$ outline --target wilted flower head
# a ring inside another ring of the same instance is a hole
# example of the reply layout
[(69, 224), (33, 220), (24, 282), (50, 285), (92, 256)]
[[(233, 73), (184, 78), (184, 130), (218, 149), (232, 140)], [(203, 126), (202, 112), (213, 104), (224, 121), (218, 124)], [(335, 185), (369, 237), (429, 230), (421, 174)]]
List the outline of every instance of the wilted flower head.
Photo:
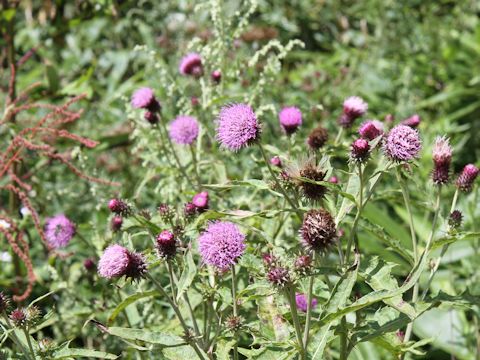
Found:
[(248, 104), (231, 104), (223, 107), (219, 113), (216, 133), (217, 140), (221, 143), (222, 147), (226, 148), (232, 151), (237, 151), (255, 141), (259, 137), (260, 131), (260, 126), (253, 110)]
[(357, 96), (353, 96), (346, 99), (343, 104), (343, 112), (339, 119), (339, 123), (341, 127), (347, 128), (351, 127), (354, 121), (358, 118), (364, 115), (368, 109), (368, 104), (361, 98)]
[(278, 267), (271, 267), (267, 273), (267, 280), (273, 285), (279, 287), (283, 287), (290, 283), (291, 279), (290, 274), (287, 268), (282, 267), (278, 266)]
[(462, 191), (467, 192), (471, 191), (474, 182), (480, 171), (476, 166), (472, 164), (467, 164), (463, 169), (461, 173), (458, 177), (456, 181), (456, 186)]
[(141, 108), (149, 110), (150, 112), (154, 112), (160, 110), (160, 105), (156, 98), (155, 98), (154, 94), (153, 89), (146, 87), (136, 90), (133, 94), (131, 100), (131, 104), (133, 108)]
[(410, 117), (404, 120), (401, 124), (404, 125), (414, 128), (418, 127), (419, 123), (420, 125), (421, 120), (420, 116), (417, 114), (415, 114)]
[(237, 259), (244, 253), (246, 247), (245, 242), (245, 235), (239, 231), (238, 226), (230, 222), (217, 221), (209, 224), (206, 230), (199, 236), (199, 250), (204, 262), (215, 267), (220, 270), (224, 271), (236, 263)]
[(370, 147), (368, 141), (362, 138), (358, 138), (360, 139), (357, 139), (352, 143), (351, 148), (350, 157), (352, 161), (359, 163), (363, 162), (367, 160), (369, 156)]
[(146, 270), (146, 265), (143, 256), (140, 254), (132, 252), (124, 247), (117, 244), (115, 244), (106, 248), (98, 263), (98, 271), (99, 275), (108, 279), (121, 277), (122, 276), (137, 278), (143, 276)]
[(294, 179), (294, 184), (301, 188), (304, 196), (308, 199), (312, 201), (318, 201), (322, 199), (325, 195), (327, 191), (326, 187), (320, 184), (316, 184), (299, 178), (304, 178), (313, 181), (325, 181), (326, 172), (319, 168), (316, 164), (314, 158), (309, 158), (309, 159), (302, 161), (300, 165), (291, 165), (287, 170), (289, 177)]
[(452, 157), (452, 149), (449, 143), (449, 139), (444, 137), (437, 137), (433, 150), (433, 154), (434, 168), (432, 174), (432, 179), (435, 184), (444, 184), (448, 183), (449, 177), (449, 169)]
[[(301, 311), (303, 312), (307, 312), (308, 301), (308, 297), (304, 294), (298, 293), (296, 293), (296, 298), (295, 296), (296, 304), (297, 308)], [(316, 298), (312, 298), (311, 303), (311, 307), (312, 309), (316, 307), (318, 303), (317, 299)]]
[(196, 53), (189, 53), (181, 59), (179, 67), (179, 72), (183, 75), (191, 75), (197, 77), (202, 76), (203, 72), (202, 60), (200, 55)]
[(156, 248), (158, 253), (160, 257), (166, 258), (170, 258), (175, 256), (177, 247), (175, 237), (173, 233), (167, 230), (163, 230), (156, 238)]
[(169, 135), (172, 140), (176, 143), (182, 145), (189, 145), (193, 143), (197, 139), (199, 132), (199, 125), (195, 117), (187, 116), (179, 116), (169, 124)]
[(301, 239), (305, 247), (310, 250), (322, 252), (328, 249), (329, 246), (333, 244), (337, 237), (335, 221), (329, 212), (324, 209), (311, 209), (304, 216), (303, 223), (300, 229), (300, 233)]
[(75, 224), (68, 219), (64, 214), (60, 214), (53, 217), (47, 219), (45, 227), (45, 235), (48, 243), (51, 247), (55, 248), (59, 248), (67, 246), (70, 241), (75, 234), (76, 231)]
[(386, 155), (392, 160), (398, 162), (409, 161), (417, 157), (421, 147), (421, 141), (417, 130), (405, 125), (397, 125), (389, 132), (384, 148)]
[(309, 147), (313, 150), (317, 150), (324, 146), (328, 139), (329, 138), (327, 130), (321, 126), (318, 126), (312, 130), (307, 139), (307, 143)]
[(200, 212), (207, 210), (209, 206), (209, 196), (208, 192), (204, 191), (199, 193), (198, 193), (193, 197), (192, 202), (195, 206)]
[(448, 221), (450, 228), (454, 229), (458, 229), (461, 225), (463, 218), (463, 217), (462, 213), (458, 210), (454, 210), (454, 211), (450, 213)]
[(290, 135), (294, 133), (302, 123), (302, 115), (301, 110), (294, 106), (286, 107), (281, 110), (279, 114), (279, 121), (281, 126), (286, 134)]
[(371, 141), (384, 133), (384, 128), (383, 123), (377, 120), (367, 120), (367, 121), (361, 124), (358, 131), (359, 135), (363, 138)]

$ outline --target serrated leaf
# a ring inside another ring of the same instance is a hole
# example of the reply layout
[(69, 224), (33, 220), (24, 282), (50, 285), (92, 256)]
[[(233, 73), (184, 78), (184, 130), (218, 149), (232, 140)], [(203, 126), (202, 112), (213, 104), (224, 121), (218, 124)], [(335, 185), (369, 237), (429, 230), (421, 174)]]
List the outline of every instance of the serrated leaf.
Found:
[(57, 352), (53, 355), (53, 359), (74, 358), (83, 357), (88, 358), (111, 359), (117, 359), (119, 356), (106, 352), (93, 350), (76, 348), (69, 349), (63, 349)]

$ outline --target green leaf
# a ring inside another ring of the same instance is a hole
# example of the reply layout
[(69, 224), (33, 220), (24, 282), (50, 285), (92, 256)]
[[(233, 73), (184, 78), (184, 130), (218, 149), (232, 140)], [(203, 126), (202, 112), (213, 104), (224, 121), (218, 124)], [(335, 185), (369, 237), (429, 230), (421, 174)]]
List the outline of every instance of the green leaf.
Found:
[(111, 359), (117, 359), (119, 356), (106, 352), (93, 350), (72, 348), (73, 349), (63, 349), (55, 353), (53, 356), (54, 359), (72, 358), (84, 357), (88, 358)]
[(177, 288), (177, 303), (181, 299), (183, 295), (188, 289), (193, 281), (197, 271), (197, 267), (193, 259), (192, 251), (189, 251), (184, 257), (185, 261), (185, 265), (178, 283)]
[(233, 347), (236, 342), (236, 340), (224, 341), (226, 340), (221, 340), (217, 342), (217, 347), (216, 352), (217, 360), (230, 360), (230, 356), (229, 354)]
[(158, 291), (149, 291), (145, 292), (141, 292), (131, 295), (126, 298), (120, 303), (115, 307), (107, 321), (107, 324), (110, 325), (116, 318), (126, 307), (135, 302), (138, 300), (148, 297), (159, 295)]
[(479, 239), (480, 237), (480, 232), (464, 232), (452, 235), (448, 235), (437, 240), (435, 240), (432, 246), (432, 250), (435, 249), (442, 247), (442, 246), (451, 244), (461, 240), (472, 240)]
[(183, 339), (179, 336), (156, 332), (151, 331), (143, 329), (138, 329), (118, 327), (110, 327), (106, 330), (110, 335), (122, 338), (123, 339), (137, 341), (142, 341), (153, 344), (161, 345), (166, 347), (171, 346), (177, 346), (181, 345), (185, 343)]

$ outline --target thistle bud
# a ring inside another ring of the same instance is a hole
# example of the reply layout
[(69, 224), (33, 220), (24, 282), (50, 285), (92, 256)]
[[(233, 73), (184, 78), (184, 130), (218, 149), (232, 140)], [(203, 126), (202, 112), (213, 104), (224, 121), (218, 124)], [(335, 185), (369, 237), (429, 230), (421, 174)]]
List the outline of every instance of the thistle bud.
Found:
[(227, 329), (234, 333), (238, 332), (241, 328), (242, 327), (243, 319), (239, 316), (230, 315), (226, 320), (226, 321), (225, 325)]
[(212, 81), (217, 84), (220, 83), (222, 75), (221, 74), (220, 70), (214, 70), (213, 72), (212, 70), (211, 77)]
[(119, 215), (126, 216), (130, 215), (131, 211), (131, 209), (127, 203), (122, 200), (116, 198), (109, 200), (108, 206), (111, 212), (116, 214)]
[(294, 263), (294, 271), (303, 276), (305, 276), (311, 273), (313, 267), (312, 258), (308, 255), (302, 255), (297, 257)]
[(165, 258), (171, 258), (175, 256), (177, 246), (175, 238), (173, 233), (167, 230), (163, 230), (156, 238), (156, 249), (160, 257)]
[(161, 218), (164, 222), (171, 222), (174, 217), (174, 212), (168, 204), (162, 203), (164, 204), (160, 204), (158, 208), (158, 212)]
[(113, 232), (115, 232), (120, 231), (123, 223), (123, 219), (121, 216), (117, 215), (115, 215), (111, 220), (111, 228)]
[(461, 225), (463, 218), (463, 217), (462, 213), (458, 210), (454, 210), (449, 216), (448, 223), (451, 229), (455, 230), (459, 228)]
[(264, 253), (263, 255), (262, 253), (262, 258), (264, 265), (267, 270), (278, 265), (278, 259), (274, 254), (270, 253)]
[(9, 297), (4, 294), (3, 292), (0, 292), (0, 313), (7, 311), (10, 305), (10, 301)]
[(10, 313), (9, 317), (15, 327), (22, 327), (26, 326), (27, 322), (27, 316), (25, 310), (21, 308), (17, 308)]
[(144, 114), (144, 119), (148, 121), (151, 125), (158, 123), (159, 119), (155, 112), (147, 111)]
[(94, 270), (96, 265), (94, 260), (91, 258), (86, 258), (83, 263), (84, 267), (87, 271), (91, 271)]
[(270, 159), (270, 164), (277, 167), (281, 168), (282, 167), (282, 163), (280, 157), (276, 156), (275, 156)]
[(452, 157), (452, 149), (447, 138), (443, 137), (437, 137), (433, 150), (432, 159), (433, 157), (434, 166), (432, 174), (432, 179), (435, 184), (439, 185), (448, 183), (449, 179), (449, 169)]
[(456, 183), (457, 188), (465, 192), (469, 192), (472, 190), (473, 184), (480, 171), (476, 166), (472, 164), (469, 164), (464, 167), (461, 174), (458, 177)]
[(268, 271), (267, 276), (267, 280), (273, 285), (281, 288), (286, 286), (287, 285), (291, 282), (291, 278), (288, 269), (283, 267), (273, 267)]
[(192, 202), (197, 208), (198, 212), (202, 212), (207, 210), (209, 206), (209, 197), (208, 192), (204, 191), (197, 194), (193, 197)]
[(364, 162), (368, 159), (369, 155), (370, 147), (368, 141), (364, 139), (360, 138), (361, 139), (357, 139), (352, 143), (351, 148), (350, 158), (355, 162), (360, 163)]

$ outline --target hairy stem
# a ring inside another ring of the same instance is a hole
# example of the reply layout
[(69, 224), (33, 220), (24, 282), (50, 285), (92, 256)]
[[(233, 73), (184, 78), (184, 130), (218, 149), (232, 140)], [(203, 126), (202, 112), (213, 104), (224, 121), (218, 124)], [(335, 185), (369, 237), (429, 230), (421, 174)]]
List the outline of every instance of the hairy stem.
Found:
[[(303, 339), (304, 347), (306, 349), (308, 348), (308, 344), (310, 328), (311, 319), (312, 305), (313, 294), (314, 276), (310, 275), (309, 280), (307, 298), (307, 305), (306, 320)], [(315, 265), (315, 254), (314, 252), (312, 257), (313, 257), (312, 261)]]

